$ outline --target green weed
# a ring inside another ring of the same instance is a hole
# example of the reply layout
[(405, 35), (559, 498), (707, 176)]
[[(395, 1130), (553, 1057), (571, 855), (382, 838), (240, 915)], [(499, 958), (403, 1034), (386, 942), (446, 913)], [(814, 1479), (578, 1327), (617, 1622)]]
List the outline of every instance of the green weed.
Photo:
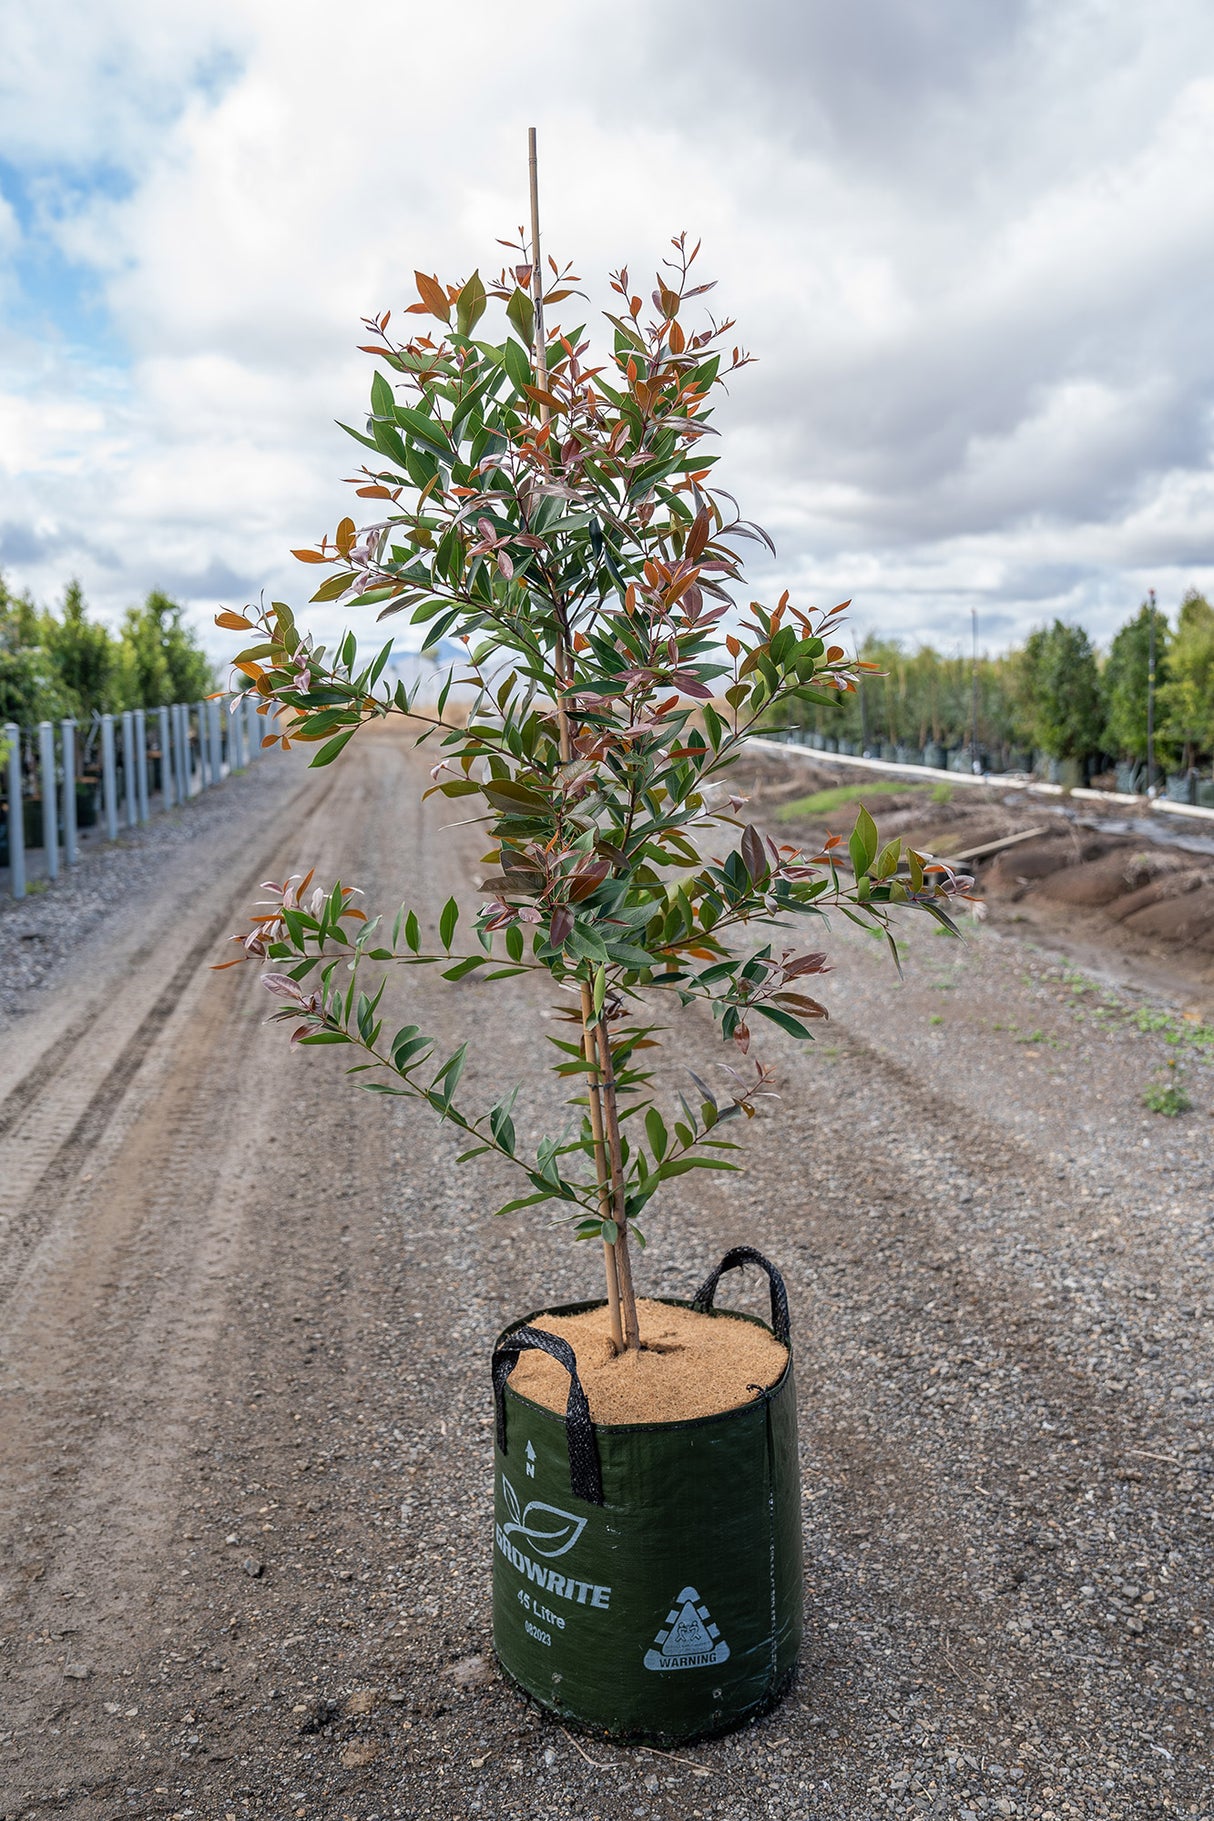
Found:
[(953, 795), (953, 786), (940, 780), (931, 791), (931, 803), (938, 805), (946, 805), (951, 803)]
[(890, 780), (877, 780), (870, 784), (858, 785), (842, 785), (822, 790), (782, 806), (777, 812), (777, 819), (783, 821), (830, 813), (854, 803), (866, 802), (873, 797), (912, 793), (921, 795), (925, 786), (908, 785)]
[(1199, 1050), (1209, 1050), (1214, 1044), (1214, 1027), (1194, 1022), (1158, 1008), (1139, 1007), (1128, 1016), (1127, 1022), (1134, 1028), (1146, 1034), (1161, 1034), (1166, 1043), (1174, 1047), (1190, 1045)]
[(1167, 1082), (1155, 1081), (1147, 1085), (1142, 1097), (1145, 1106), (1152, 1112), (1169, 1117), (1174, 1117), (1191, 1110), (1192, 1100), (1180, 1082)]

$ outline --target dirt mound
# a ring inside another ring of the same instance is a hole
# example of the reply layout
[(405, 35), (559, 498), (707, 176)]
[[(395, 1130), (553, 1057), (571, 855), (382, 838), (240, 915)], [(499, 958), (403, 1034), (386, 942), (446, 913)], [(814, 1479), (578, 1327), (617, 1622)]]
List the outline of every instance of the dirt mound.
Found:
[(1061, 830), (1037, 840), (1022, 843), (995, 856), (983, 870), (982, 885), (983, 891), (993, 895), (1014, 895), (1022, 888), (1057, 872), (1075, 859), (1074, 845), (1067, 830)]
[(1138, 855), (1127, 856), (1123, 847), (1117, 847), (1092, 859), (1058, 869), (1044, 879), (1039, 888), (1041, 895), (1056, 903), (1097, 908), (1114, 904), (1128, 893), (1148, 884), (1152, 872)]
[(1203, 871), (1175, 866), (1166, 871), (1154, 874), (1149, 881), (1130, 891), (1111, 907), (1109, 913), (1116, 921), (1128, 921), (1139, 913), (1159, 904), (1185, 895), (1201, 888), (1207, 876)]
[(1197, 947), (1214, 953), (1214, 884), (1199, 878), (1193, 887), (1181, 893), (1174, 893), (1138, 910), (1123, 922), (1137, 934)]
[[(696, 1313), (689, 1309), (643, 1299), (637, 1304), (643, 1351), (614, 1355), (605, 1307), (570, 1316), (541, 1316), (532, 1325), (570, 1341), (594, 1421), (610, 1424), (681, 1421), (714, 1414), (751, 1402), (759, 1390), (775, 1382), (787, 1365), (787, 1349), (766, 1329), (744, 1319)], [(564, 1413), (570, 1382), (562, 1366), (545, 1354), (533, 1350), (522, 1355), (509, 1378), (513, 1389), (550, 1409)]]
[[(733, 775), (732, 789), (749, 794), (751, 816), (806, 846), (830, 832), (846, 834), (862, 801), (876, 819), (883, 841), (897, 835), (919, 851), (957, 859), (976, 876), (976, 894), (994, 921), (1035, 924), (1052, 942), (1087, 944), (1125, 968), (1134, 957), (1182, 983), (1182, 990), (1214, 982), (1207, 957), (1214, 954), (1205, 883), (1214, 891), (1214, 861), (1181, 847), (1152, 843), (1147, 828), (1121, 813), (1106, 826), (1096, 812), (1015, 799), (1002, 787), (920, 783), (773, 752), (750, 754)], [(1019, 834), (1029, 836), (998, 852), (962, 860), (975, 849)]]

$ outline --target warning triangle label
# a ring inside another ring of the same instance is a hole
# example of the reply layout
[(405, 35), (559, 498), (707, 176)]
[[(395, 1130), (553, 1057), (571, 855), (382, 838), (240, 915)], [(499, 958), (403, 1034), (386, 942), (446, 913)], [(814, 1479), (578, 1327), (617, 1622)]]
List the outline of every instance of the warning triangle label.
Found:
[(656, 1671), (669, 1671), (704, 1667), (722, 1663), (730, 1656), (730, 1650), (694, 1587), (686, 1586), (678, 1593), (662, 1629), (657, 1632), (653, 1646), (646, 1651), (643, 1661), (645, 1668)]

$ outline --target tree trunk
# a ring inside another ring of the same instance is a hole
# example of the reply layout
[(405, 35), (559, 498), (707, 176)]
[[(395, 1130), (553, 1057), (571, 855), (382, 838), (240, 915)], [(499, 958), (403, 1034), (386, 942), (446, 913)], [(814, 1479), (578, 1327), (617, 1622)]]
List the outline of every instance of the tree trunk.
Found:
[(618, 1237), (613, 1247), (625, 1346), (629, 1350), (639, 1349), (640, 1341), (634, 1289), (632, 1279), (625, 1200), (625, 1187), (613, 1057), (606, 1025), (600, 1022), (597, 1029), (600, 1070), (599, 1083), (603, 1122), (609, 1157), (615, 1221), (618, 1229)]
[[(604, 1131), (594, 1028), (592, 993), (588, 982), (581, 983), (581, 1009), (583, 1032), (583, 1050), (588, 1067), (587, 1080), (587, 1096), (592, 1133), (601, 1219), (614, 1219), (614, 1199), (607, 1145)], [(608, 1305), (613, 1343), (618, 1354), (626, 1348), (621, 1318), (619, 1279), (615, 1250), (611, 1242), (605, 1239), (603, 1243)]]

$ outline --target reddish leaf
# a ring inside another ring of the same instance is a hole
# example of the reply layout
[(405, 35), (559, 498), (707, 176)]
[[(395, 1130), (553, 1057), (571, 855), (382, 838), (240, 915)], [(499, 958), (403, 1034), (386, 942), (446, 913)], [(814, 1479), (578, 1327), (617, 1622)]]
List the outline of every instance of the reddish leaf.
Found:
[(788, 1005), (795, 1007), (802, 1016), (827, 1019), (829, 1015), (826, 1009), (818, 1002), (801, 994), (793, 992), (780, 992), (774, 996), (774, 1003), (781, 1006)]
[(563, 948), (574, 926), (574, 915), (566, 906), (559, 906), (553, 911), (550, 922), (550, 943), (555, 948)]
[(694, 562), (703, 551), (708, 541), (712, 520), (710, 512), (705, 507), (697, 516), (688, 537), (685, 553), (687, 560)]
[(784, 964), (782, 971), (785, 981), (807, 974), (828, 971), (826, 953), (813, 953), (800, 957), (792, 962)]
[(679, 671), (671, 674), (671, 682), (679, 688), (682, 693), (697, 699), (712, 700), (713, 691), (698, 679), (688, 673)]
[(751, 879), (756, 883), (767, 876), (770, 869), (762, 835), (754, 825), (747, 825), (742, 837), (740, 848), (742, 858)]
[(415, 278), (419, 294), (426, 311), (446, 322), (450, 322), (450, 304), (444, 289), (436, 278), (415, 271)]

